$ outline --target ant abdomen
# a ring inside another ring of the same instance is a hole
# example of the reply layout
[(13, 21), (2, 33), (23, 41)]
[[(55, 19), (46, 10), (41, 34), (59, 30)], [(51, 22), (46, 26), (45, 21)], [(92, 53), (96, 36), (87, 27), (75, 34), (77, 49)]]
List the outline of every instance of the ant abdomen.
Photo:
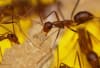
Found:
[(94, 15), (93, 17), (93, 14), (87, 11), (81, 11), (74, 16), (74, 20), (77, 24), (81, 24), (88, 21), (93, 19)]
[(51, 29), (53, 26), (54, 25), (50, 22), (46, 22), (44, 25), (43, 30), (44, 32), (48, 33)]
[(99, 59), (99, 58), (95, 52), (91, 51), (86, 55), (88, 56), (86, 56), (89, 63), (91, 64), (92, 68), (100, 68)]

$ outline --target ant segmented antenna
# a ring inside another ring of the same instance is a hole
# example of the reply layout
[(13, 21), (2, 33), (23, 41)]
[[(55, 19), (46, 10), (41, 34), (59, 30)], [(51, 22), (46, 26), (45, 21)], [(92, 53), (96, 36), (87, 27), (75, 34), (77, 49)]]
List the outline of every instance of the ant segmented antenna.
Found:
[(71, 16), (71, 21), (72, 19), (74, 14), (79, 4), (80, 0), (77, 0), (77, 1), (72, 11)]
[(61, 10), (61, 7), (62, 5), (60, 1), (58, 2), (57, 3), (57, 9), (62, 19), (65, 20), (64, 16)]
[(43, 20), (40, 12), (39, 15), (40, 19), (42, 26), (43, 24)]

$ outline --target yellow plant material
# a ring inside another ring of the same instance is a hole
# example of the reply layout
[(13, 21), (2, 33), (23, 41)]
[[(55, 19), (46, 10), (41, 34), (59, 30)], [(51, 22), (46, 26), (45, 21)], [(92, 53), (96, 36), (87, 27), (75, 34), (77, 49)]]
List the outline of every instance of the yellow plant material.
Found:
[[(76, 60), (75, 62), (76, 51), (78, 51), (79, 53), (80, 58), (82, 67), (84, 64), (84, 68), (91, 68), (89, 64), (86, 59), (85, 54), (84, 54), (81, 52), (80, 51), (79, 48), (80, 50), (81, 45), (78, 44), (78, 34), (68, 29), (67, 28), (60, 40), (58, 44), (58, 49), (56, 48), (54, 55), (54, 59), (52, 65), (51, 63), (51, 68), (57, 68), (57, 64), (60, 65), (60, 63), (64, 63), (69, 66), (75, 68), (80, 68), (78, 57), (77, 56)], [(76, 28), (76, 29), (79, 28), (83, 27), (90, 33), (91, 33), (90, 37), (92, 38), (93, 50), (98, 54), (96, 55), (100, 56), (100, 23), (98, 19), (94, 19), (81, 25)], [(58, 51), (59, 49), (59, 53)], [(59, 57), (59, 61), (58, 59)]]

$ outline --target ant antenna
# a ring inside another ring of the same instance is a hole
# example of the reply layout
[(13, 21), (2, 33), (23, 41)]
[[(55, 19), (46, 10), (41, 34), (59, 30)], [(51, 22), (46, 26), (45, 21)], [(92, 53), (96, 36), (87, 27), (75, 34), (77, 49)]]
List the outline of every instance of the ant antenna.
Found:
[[(35, 47), (39, 49), (41, 49), (37, 46), (35, 46), (37, 45), (33, 43), (29, 36), (25, 33), (24, 32), (22, 29), (21, 25), (20, 24), (20, 23), (15, 22), (15, 23), (19, 28), (21, 32), (28, 40), (28, 42), (29, 40), (31, 44), (29, 45), (33, 44), (31, 45), (34, 45), (34, 48)], [(32, 46), (32, 47), (33, 47), (33, 46)]]
[(71, 19), (72, 19), (76, 9), (77, 9), (77, 8), (79, 4), (80, 0), (77, 0), (77, 1), (72, 11), (71, 15)]
[(13, 27), (13, 31), (15, 34), (14, 23), (14, 15), (13, 17), (14, 13), (14, 9), (13, 5), (11, 6), (12, 12), (12, 16), (11, 14), (12, 18), (12, 22), (11, 22)]
[(7, 31), (12, 33), (13, 32), (6, 27), (0, 24), (0, 27), (4, 28), (6, 31), (7, 29)]
[(57, 2), (57, 9), (60, 14), (61, 17), (64, 21), (65, 19), (60, 7), (62, 6), (61, 2)]
[(42, 25), (43, 25), (43, 19), (40, 12), (39, 13), (39, 17)]

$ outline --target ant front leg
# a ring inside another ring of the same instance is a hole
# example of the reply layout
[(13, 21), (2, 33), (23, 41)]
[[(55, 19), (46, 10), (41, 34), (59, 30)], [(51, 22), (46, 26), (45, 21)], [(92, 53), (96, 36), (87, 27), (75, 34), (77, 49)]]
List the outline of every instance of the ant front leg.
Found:
[(56, 15), (57, 21), (60, 21), (59, 17), (56, 11), (53, 11), (50, 13), (45, 17), (42, 19), (47, 19), (48, 17), (54, 13), (55, 17)]

